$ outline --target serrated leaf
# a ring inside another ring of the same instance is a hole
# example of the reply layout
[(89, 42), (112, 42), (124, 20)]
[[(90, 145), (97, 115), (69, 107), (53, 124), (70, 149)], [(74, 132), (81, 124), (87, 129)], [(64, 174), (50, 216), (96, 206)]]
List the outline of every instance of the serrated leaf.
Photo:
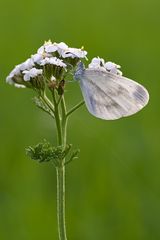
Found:
[(71, 145), (67, 145), (64, 151), (62, 146), (53, 147), (50, 143), (45, 140), (43, 142), (39, 143), (36, 145), (32, 147), (30, 145), (27, 149), (26, 147), (26, 154), (32, 159), (37, 161), (41, 163), (42, 162), (46, 162), (51, 161), (53, 162), (55, 166), (59, 166), (59, 164), (61, 164), (63, 160), (67, 155), (69, 152), (71, 148)]

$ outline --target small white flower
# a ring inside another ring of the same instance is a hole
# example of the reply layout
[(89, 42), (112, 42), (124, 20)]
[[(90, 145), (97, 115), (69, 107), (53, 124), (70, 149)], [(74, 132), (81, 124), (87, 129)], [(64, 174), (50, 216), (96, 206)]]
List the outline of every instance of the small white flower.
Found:
[(37, 64), (40, 64), (41, 60), (42, 60), (46, 57), (52, 57), (52, 54), (49, 53), (45, 51), (45, 47), (47, 47), (51, 45), (52, 44), (49, 45), (50, 42), (47, 42), (37, 50), (37, 53), (31, 56), (32, 61)]
[(106, 69), (110, 71), (115, 68), (120, 68), (120, 66), (112, 62), (109, 61), (104, 64), (104, 65)]
[(87, 52), (81, 49), (73, 48), (69, 48), (64, 51), (62, 51), (61, 56), (64, 58), (69, 58), (67, 57), (74, 58), (86, 58)]
[(64, 52), (68, 50), (68, 45), (67, 45), (63, 42), (61, 42), (57, 44), (57, 50), (60, 56), (62, 56)]
[(48, 53), (52, 53), (57, 51), (58, 49), (57, 44), (53, 43), (55, 44), (49, 43), (51, 44), (48, 44), (44, 47), (46, 52)]
[(96, 57), (98, 58), (93, 58), (90, 64), (88, 65), (91, 67), (100, 67), (104, 66), (105, 62), (103, 58), (102, 58)]
[(43, 59), (43, 55), (39, 53), (37, 53), (31, 56), (31, 57), (34, 63), (40, 64), (41, 60)]
[(31, 68), (33, 69), (23, 71), (24, 77), (24, 81), (30, 81), (30, 79), (37, 76), (42, 74), (43, 70), (42, 72), (42, 69), (41, 69)]
[(37, 53), (43, 55), (43, 54), (45, 51), (44, 46), (41, 46), (37, 51)]
[(41, 61), (40, 65), (45, 66), (43, 65), (49, 64), (59, 66), (65, 68), (67, 65), (63, 62), (64, 61), (55, 57), (53, 57), (49, 58), (47, 57)]
[(40, 47), (37, 51), (38, 54), (45, 55), (45, 53), (51, 53), (57, 51), (57, 43), (53, 43), (49, 40), (50, 41), (46, 41), (43, 46)]
[(106, 62), (104, 65), (104, 66), (107, 70), (108, 71), (114, 74), (117, 74), (122, 75), (122, 73), (119, 69), (120, 67), (121, 66), (114, 63), (109, 61), (110, 62)]
[(105, 62), (103, 58), (98, 58), (100, 57), (96, 58), (93, 58), (90, 64), (88, 65), (89, 69), (93, 69), (97, 70), (106, 71), (106, 68), (104, 66)]
[(28, 70), (32, 68), (34, 65), (34, 63), (32, 59), (30, 58), (28, 59), (24, 62), (19, 65), (20, 72), (21, 71)]
[(64, 52), (68, 50), (68, 46), (63, 42), (57, 43), (56, 42), (54, 43), (48, 42), (47, 46), (46, 44), (45, 47), (45, 51), (48, 53), (52, 53), (57, 51), (58, 52), (61, 57), (63, 53)]

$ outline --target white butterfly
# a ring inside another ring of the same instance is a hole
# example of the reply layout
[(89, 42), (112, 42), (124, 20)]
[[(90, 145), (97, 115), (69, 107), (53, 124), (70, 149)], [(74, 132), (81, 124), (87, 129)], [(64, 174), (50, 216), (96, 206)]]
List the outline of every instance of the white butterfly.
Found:
[(136, 82), (125, 77), (115, 74), (109, 72), (105, 72), (99, 69), (96, 70), (94, 69), (85, 68), (82, 62), (80, 62), (74, 76), (76, 80), (80, 80), (80, 85), (82, 92), (88, 111), (93, 115), (99, 118), (107, 120), (113, 120), (132, 115), (139, 111), (148, 103), (149, 99), (149, 95), (147, 90), (143, 86)]

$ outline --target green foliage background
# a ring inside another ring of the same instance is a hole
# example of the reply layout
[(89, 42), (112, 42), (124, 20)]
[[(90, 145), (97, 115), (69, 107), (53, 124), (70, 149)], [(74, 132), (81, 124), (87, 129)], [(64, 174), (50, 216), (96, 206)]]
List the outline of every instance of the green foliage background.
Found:
[[(45, 138), (54, 143), (56, 139), (55, 126), (51, 119), (33, 105), (32, 100), (34, 95), (32, 91), (15, 88), (5, 84), (5, 78), (15, 65), (25, 60), (41, 46), (45, 40), (51, 39), (58, 42), (63, 41), (73, 47), (80, 47), (84, 45), (90, 59), (95, 56), (100, 56), (106, 59), (119, 63), (122, 67), (123, 74), (144, 84), (150, 92), (150, 103), (144, 110), (131, 117), (115, 121), (103, 121), (95, 118), (88, 113), (85, 107), (81, 108), (70, 120), (68, 133), (69, 141), (81, 149), (80, 159), (67, 166), (67, 206), (66, 210), (68, 239), (85, 240), (95, 240), (99, 239), (108, 240), (160, 240), (160, 234), (159, 228), (160, 218), (160, 109), (159, 105), (160, 93), (159, 77), (160, 65), (160, 33), (159, 29), (160, 23), (160, 0), (106, 0), (94, 1), (88, 0), (76, 1), (70, 0), (66, 1), (42, 0), (15, 1), (1, 0), (0, 5), (0, 55), (0, 173), (0, 240), (31, 240), (58, 239), (56, 217), (56, 180), (55, 169), (49, 164), (39, 164), (27, 158), (24, 150), (26, 146), (35, 144)], [(70, 107), (82, 97), (77, 83), (69, 83), (67, 90), (67, 102)]]

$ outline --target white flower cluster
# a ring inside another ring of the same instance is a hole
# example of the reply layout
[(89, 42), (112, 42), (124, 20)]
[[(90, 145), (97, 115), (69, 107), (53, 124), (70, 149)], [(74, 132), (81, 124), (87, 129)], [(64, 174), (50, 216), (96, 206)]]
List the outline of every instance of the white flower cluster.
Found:
[(56, 52), (58, 52), (59, 56), (62, 58), (86, 58), (87, 52), (82, 49), (73, 48), (67, 47), (69, 46), (64, 43), (65, 42), (57, 43), (52, 43), (51, 41), (47, 41), (49, 42), (46, 42), (43, 46), (39, 48), (38, 53), (41, 54), (45, 53), (48, 54), (52, 54)]
[(30, 81), (30, 79), (39, 76), (37, 75), (42, 75), (42, 71), (43, 73), (42, 69), (31, 68), (30, 70), (25, 70), (23, 71), (24, 77), (24, 81)]
[(99, 58), (93, 58), (91, 62), (88, 66), (89, 69), (98, 70), (100, 70), (106, 72), (106, 71), (114, 74), (122, 75), (122, 73), (119, 69), (120, 67), (121, 66), (109, 61), (107, 62), (104, 61), (104, 59), (97, 57)]
[[(8, 77), (7, 76), (6, 82), (10, 84), (14, 84), (17, 87), (25, 87), (25, 85), (23, 85), (23, 82), (30, 81), (31, 79), (43, 74), (43, 69), (42, 71), (43, 66), (47, 65), (51, 65), (60, 67), (66, 69), (67, 67), (67, 58), (76, 59), (86, 58), (87, 52), (82, 49), (72, 48), (68, 47), (65, 43), (61, 42), (62, 43), (53, 43), (50, 41), (44, 43), (44, 45), (39, 48), (36, 54), (30, 56), (32, 57), (28, 59), (24, 62), (16, 66), (15, 67), (11, 72)], [(22, 80), (20, 83), (16, 81), (17, 77), (22, 78)], [(37, 67), (38, 64), (38, 69)]]

